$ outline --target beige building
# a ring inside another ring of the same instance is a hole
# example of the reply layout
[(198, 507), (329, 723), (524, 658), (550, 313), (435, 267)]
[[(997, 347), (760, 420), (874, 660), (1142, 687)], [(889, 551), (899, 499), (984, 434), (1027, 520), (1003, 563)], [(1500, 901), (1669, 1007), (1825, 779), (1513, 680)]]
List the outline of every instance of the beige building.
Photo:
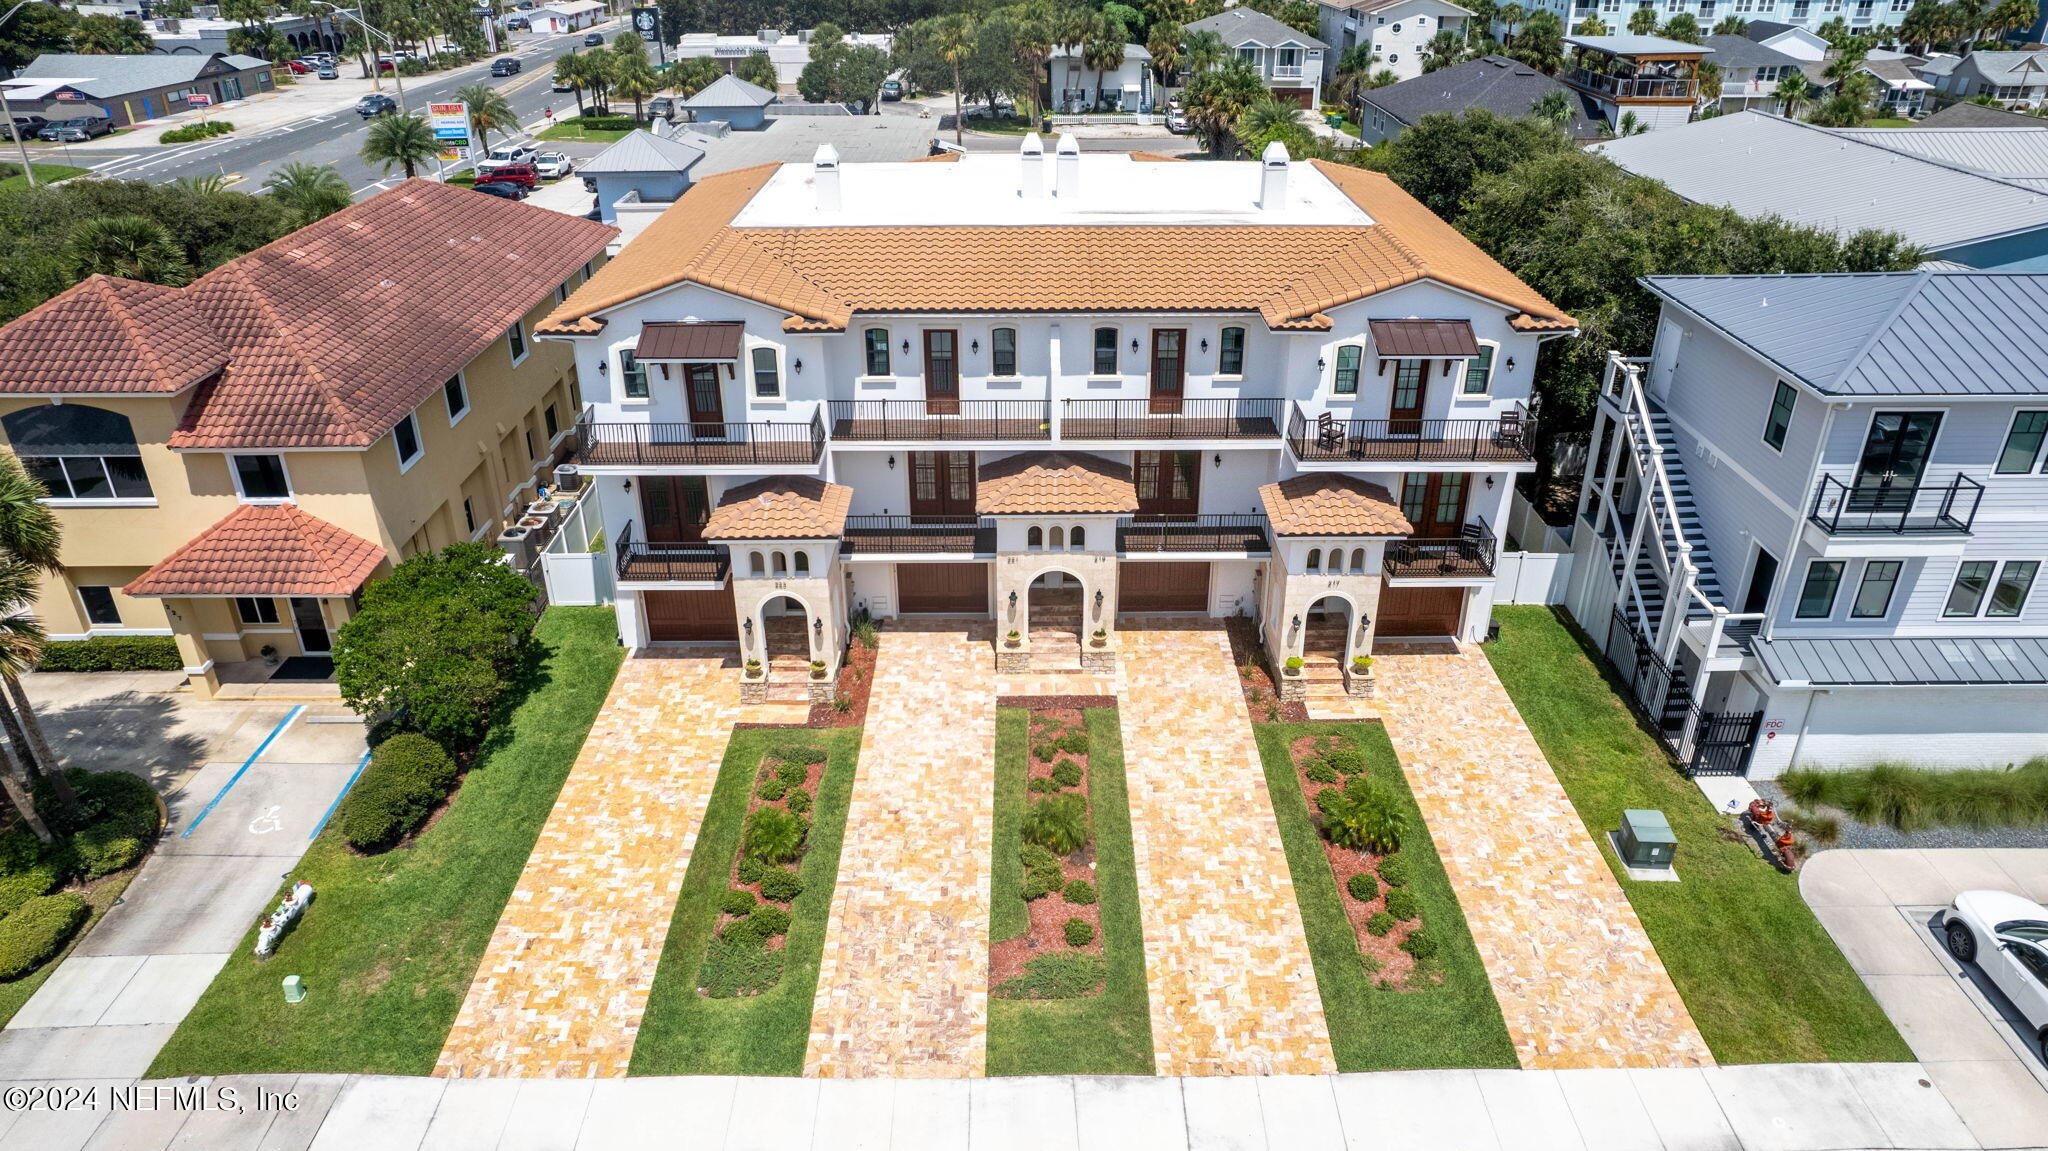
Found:
[(326, 652), (364, 582), (410, 555), (467, 539), (486, 540), (530, 498), (571, 433), (580, 404), (571, 350), (531, 339), (531, 327), (593, 271), (614, 228), (416, 179), (249, 253), (178, 289), (94, 276), (0, 330), (0, 435), (46, 488), (64, 530), (64, 573), (47, 579), (36, 608), (53, 640), (106, 635), (175, 635), (196, 690), (217, 690), (221, 663)]

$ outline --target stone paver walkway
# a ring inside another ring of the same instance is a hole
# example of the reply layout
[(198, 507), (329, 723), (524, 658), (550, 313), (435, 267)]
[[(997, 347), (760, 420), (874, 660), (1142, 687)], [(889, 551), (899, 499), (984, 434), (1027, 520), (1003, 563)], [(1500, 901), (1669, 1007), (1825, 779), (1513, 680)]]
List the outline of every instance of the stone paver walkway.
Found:
[(1377, 700), (1396, 751), (1459, 898), (1521, 1062), (1527, 1068), (1706, 1067), (1713, 1059), (1625, 895), (1483, 653), (1475, 645), (1388, 645), (1374, 650)]
[(805, 1065), (809, 1076), (927, 1078), (982, 1076), (985, 1070), (996, 691), (989, 637), (962, 624), (892, 626), (881, 635), (835, 897), (824, 946)]
[(438, 1076), (611, 1077), (625, 1074), (681, 885), (734, 723), (741, 719), (734, 654), (720, 650), (679, 648), (646, 652), (625, 662), (546, 823), (499, 923), (435, 1068)]
[(1156, 1065), (1161, 1076), (1318, 1074), (1335, 1071), (1334, 1058), (1292, 881), (1226, 633), (1221, 627), (1175, 627), (1161, 624), (1122, 632), (1120, 716), (1128, 778)]

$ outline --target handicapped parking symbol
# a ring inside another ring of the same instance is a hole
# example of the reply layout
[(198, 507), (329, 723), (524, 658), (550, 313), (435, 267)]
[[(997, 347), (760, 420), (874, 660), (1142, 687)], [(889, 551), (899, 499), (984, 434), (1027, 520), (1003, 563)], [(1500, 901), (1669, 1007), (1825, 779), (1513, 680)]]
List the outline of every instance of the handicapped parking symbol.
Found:
[(280, 809), (280, 805), (272, 805), (249, 824), (249, 833), (254, 834), (266, 834), (282, 830), (283, 826), (277, 814)]

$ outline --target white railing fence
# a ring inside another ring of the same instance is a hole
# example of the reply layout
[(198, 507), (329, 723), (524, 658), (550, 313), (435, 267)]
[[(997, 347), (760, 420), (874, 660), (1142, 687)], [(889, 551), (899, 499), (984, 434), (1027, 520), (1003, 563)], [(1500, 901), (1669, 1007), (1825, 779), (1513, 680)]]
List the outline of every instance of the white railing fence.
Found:
[(614, 594), (612, 566), (608, 552), (601, 547), (594, 552), (590, 546), (603, 532), (603, 517), (596, 486), (587, 484), (542, 555), (541, 564), (549, 602), (558, 605), (598, 605), (612, 602)]

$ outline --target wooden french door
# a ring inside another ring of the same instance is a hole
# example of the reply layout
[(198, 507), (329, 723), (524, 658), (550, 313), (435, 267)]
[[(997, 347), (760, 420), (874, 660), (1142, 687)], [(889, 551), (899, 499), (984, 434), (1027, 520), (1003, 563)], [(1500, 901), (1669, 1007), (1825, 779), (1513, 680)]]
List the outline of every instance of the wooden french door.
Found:
[(1193, 515), (1199, 510), (1200, 452), (1157, 452), (1135, 452), (1135, 481), (1140, 515)]
[(970, 452), (909, 453), (911, 475), (910, 508), (912, 516), (974, 516), (976, 491), (974, 454)]
[(1851, 511), (1902, 511), (1910, 509), (1931, 455), (1931, 449), (1941, 422), (1940, 412), (1878, 412), (1872, 419), (1849, 500)]
[(706, 481), (703, 477), (685, 476), (645, 476), (639, 478), (641, 504), (647, 542), (693, 542), (701, 540), (703, 526), (708, 517), (710, 505)]
[(711, 363), (691, 363), (684, 365), (685, 387), (693, 433), (696, 438), (724, 438), (725, 425), (718, 365)]
[(1404, 479), (1401, 503), (1404, 515), (1413, 525), (1413, 538), (1452, 538), (1460, 535), (1465, 517), (1468, 477), (1465, 473), (1445, 472), (1407, 473)]
[(959, 377), (957, 343), (957, 332), (953, 330), (925, 330), (923, 334), (926, 410), (928, 415), (957, 415), (959, 411)]
[(1422, 359), (1403, 359), (1395, 361), (1395, 375), (1390, 397), (1388, 433), (1392, 435), (1419, 436), (1423, 429), (1423, 415), (1428, 385), (1429, 361)]
[(1186, 329), (1153, 329), (1152, 341), (1149, 412), (1175, 414), (1181, 412), (1184, 392)]

